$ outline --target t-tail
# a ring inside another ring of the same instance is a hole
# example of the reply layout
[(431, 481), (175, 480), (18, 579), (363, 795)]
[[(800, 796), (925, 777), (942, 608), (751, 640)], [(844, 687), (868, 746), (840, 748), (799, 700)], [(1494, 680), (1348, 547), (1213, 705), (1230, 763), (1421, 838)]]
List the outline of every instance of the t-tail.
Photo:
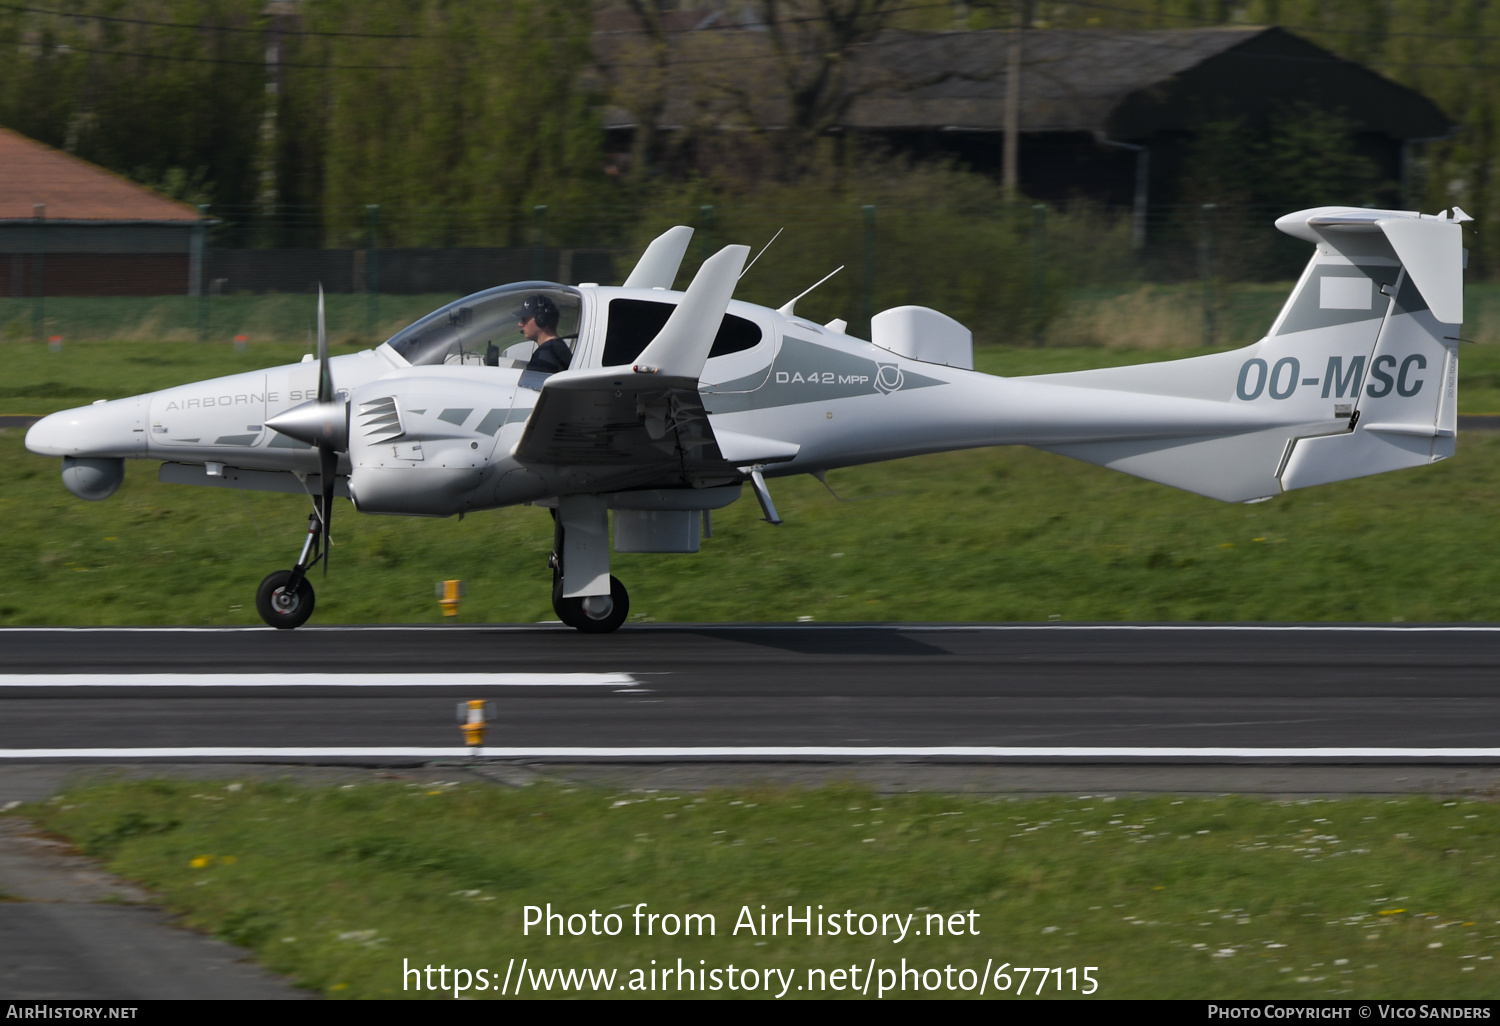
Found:
[(1463, 315), (1463, 271), (1466, 261), (1460, 225), (1471, 218), (1458, 208), (1438, 215), (1344, 207), (1320, 207), (1285, 215), (1275, 222), (1279, 230), (1315, 244), (1316, 250), (1266, 337), (1245, 349), (1180, 361), (1027, 378), (1077, 387), (1212, 400), (1256, 412), (1263, 428), (1227, 427), (1225, 431), (1190, 438), (1107, 440), (1048, 446), (1052, 451), (1226, 501), (1256, 501), (1293, 489), (1437, 462), (1455, 453), (1457, 348)]

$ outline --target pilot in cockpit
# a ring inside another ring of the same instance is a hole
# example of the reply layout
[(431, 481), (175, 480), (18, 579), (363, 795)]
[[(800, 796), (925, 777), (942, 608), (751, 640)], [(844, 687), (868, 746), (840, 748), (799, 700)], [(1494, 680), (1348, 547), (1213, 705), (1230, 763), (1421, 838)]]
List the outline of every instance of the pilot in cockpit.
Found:
[(556, 334), (560, 314), (552, 300), (538, 293), (528, 297), (515, 312), (519, 328), (527, 339), (536, 343), (537, 348), (524, 370), (547, 374), (568, 369), (573, 354), (565, 341)]

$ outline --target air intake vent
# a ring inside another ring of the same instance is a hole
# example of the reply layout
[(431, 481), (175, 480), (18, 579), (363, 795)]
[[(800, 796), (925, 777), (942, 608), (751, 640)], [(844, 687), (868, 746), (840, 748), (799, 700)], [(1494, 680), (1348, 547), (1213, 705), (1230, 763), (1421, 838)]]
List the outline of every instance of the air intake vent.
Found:
[(359, 420), (365, 439), (372, 444), (378, 444), (398, 439), (405, 434), (395, 397), (382, 397), (371, 401), (361, 403), (359, 409)]

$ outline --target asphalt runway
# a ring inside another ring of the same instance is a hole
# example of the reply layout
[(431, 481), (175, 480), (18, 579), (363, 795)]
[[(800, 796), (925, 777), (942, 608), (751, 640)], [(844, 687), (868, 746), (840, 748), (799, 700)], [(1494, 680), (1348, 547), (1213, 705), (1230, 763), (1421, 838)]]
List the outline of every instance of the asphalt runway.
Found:
[(1500, 763), (1500, 628), (1487, 626), (881, 625), (641, 625), (597, 638), (563, 628), (470, 626), (270, 629), (0, 629), (0, 759), (285, 759), (289, 761), (421, 761), (463, 754), (454, 708), (460, 700), (485, 699), (494, 711), (483, 754), (510, 759), (770, 760), (904, 758), (969, 761), (1293, 760)]

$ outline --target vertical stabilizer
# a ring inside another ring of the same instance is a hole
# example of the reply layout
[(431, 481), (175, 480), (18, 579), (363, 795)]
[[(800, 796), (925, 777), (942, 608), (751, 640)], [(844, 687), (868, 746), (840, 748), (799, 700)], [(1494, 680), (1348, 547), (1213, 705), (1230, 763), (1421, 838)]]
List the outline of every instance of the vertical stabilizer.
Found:
[(1456, 426), (1457, 337), (1463, 313), (1461, 220), (1412, 212), (1325, 207), (1288, 214), (1275, 222), (1282, 231), (1315, 244), (1316, 250), (1265, 338), (1244, 349), (1180, 361), (1043, 376), (1032, 380), (1064, 385), (1216, 401), (1257, 414), (1265, 427), (1252, 431), (1230, 425), (1212, 435), (1191, 439), (1103, 440), (1047, 447), (1053, 451), (1219, 499), (1245, 501), (1272, 496), (1282, 491), (1435, 462), (1454, 454)]
[(1351, 431), (1296, 439), (1279, 474), (1282, 487), (1288, 490), (1432, 463), (1451, 456), (1456, 448), (1457, 338), (1463, 315), (1463, 251), (1460, 224), (1446, 218), (1399, 212), (1325, 208), (1283, 218), (1278, 224), (1297, 217), (1320, 237), (1319, 256), (1367, 253), (1383, 244), (1400, 270), (1397, 280), (1381, 287), (1383, 315), (1368, 358), (1355, 368), (1356, 355), (1348, 358), (1347, 374), (1352, 384)]

